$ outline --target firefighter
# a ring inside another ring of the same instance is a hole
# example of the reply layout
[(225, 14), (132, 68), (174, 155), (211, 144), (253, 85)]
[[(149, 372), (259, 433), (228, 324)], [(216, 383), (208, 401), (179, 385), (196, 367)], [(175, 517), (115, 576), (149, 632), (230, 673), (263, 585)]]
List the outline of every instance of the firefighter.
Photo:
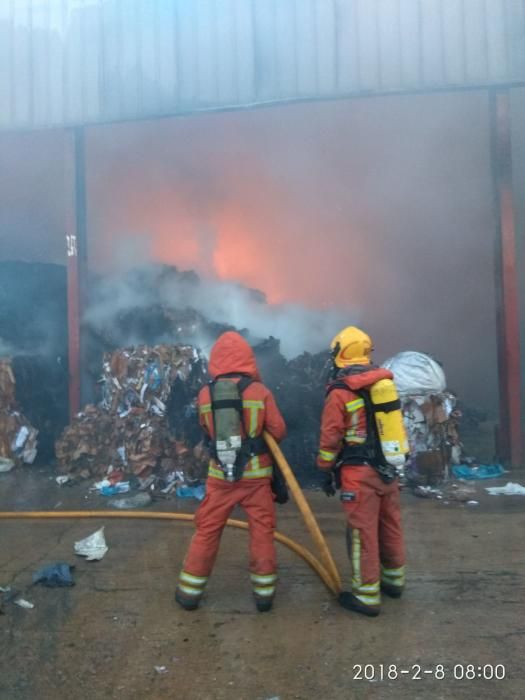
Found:
[(372, 617), (380, 614), (381, 592), (398, 599), (403, 591), (405, 576), (405, 556), (400, 511), (400, 498), (396, 467), (391, 466), (385, 458), (381, 444), (396, 448), (395, 464), (404, 463), (408, 448), (398, 399), (383, 405), (384, 415), (392, 419), (398, 435), (380, 435), (374, 416), (381, 406), (374, 406), (371, 398), (375, 386), (390, 388), (390, 398), (397, 397), (392, 373), (371, 363), (372, 342), (368, 335), (356, 327), (346, 327), (331, 342), (333, 368), (332, 381), (328, 384), (322, 418), (317, 466), (321, 471), (322, 490), (329, 496), (335, 495), (336, 487), (341, 489), (340, 496), (347, 520), (347, 548), (352, 567), (351, 591), (343, 591), (338, 600), (344, 608)]
[(270, 390), (261, 382), (253, 351), (245, 339), (236, 332), (226, 332), (217, 340), (210, 353), (209, 370), (212, 381), (200, 391), (198, 398), (199, 421), (211, 444), (212, 457), (209, 464), (206, 495), (195, 516), (196, 530), (185, 559), (176, 590), (176, 601), (186, 610), (197, 609), (216, 558), (222, 532), (234, 506), (240, 505), (247, 514), (249, 527), (250, 574), (257, 611), (264, 612), (271, 610), (277, 580), (275, 547), (273, 539), (276, 521), (274, 500), (285, 502), (288, 495), (272, 481), (274, 466), (261, 432), (266, 429), (278, 442), (286, 436), (286, 426)]

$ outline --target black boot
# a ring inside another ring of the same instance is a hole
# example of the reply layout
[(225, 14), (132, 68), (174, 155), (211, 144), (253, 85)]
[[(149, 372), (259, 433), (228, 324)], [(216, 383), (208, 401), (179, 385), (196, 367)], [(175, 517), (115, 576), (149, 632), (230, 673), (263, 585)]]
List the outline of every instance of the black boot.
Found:
[(387, 595), (392, 598), (398, 599), (402, 596), (403, 588), (399, 586), (395, 586), (387, 583), (382, 582), (380, 586), (382, 591)]
[(338, 599), (339, 604), (345, 609), (354, 611), (370, 617), (375, 617), (379, 615), (380, 611), (380, 607), (367, 605), (363, 603), (350, 592), (344, 591), (339, 594)]
[(188, 611), (192, 611), (197, 609), (200, 601), (200, 597), (197, 597), (197, 599), (186, 597), (177, 587), (175, 594), (175, 599), (178, 604), (184, 609)]
[(273, 603), (273, 598), (265, 598), (255, 597), (256, 608), (258, 612), (268, 612), (272, 609)]

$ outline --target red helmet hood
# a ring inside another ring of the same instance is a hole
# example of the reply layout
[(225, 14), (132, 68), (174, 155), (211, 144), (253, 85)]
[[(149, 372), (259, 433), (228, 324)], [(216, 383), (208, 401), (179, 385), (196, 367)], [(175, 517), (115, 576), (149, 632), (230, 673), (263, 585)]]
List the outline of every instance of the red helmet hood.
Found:
[(208, 369), (210, 376), (215, 380), (219, 375), (237, 372), (248, 375), (256, 379), (260, 380), (259, 374), (254, 353), (251, 347), (245, 339), (238, 332), (228, 331), (221, 335), (212, 348), (210, 355)]

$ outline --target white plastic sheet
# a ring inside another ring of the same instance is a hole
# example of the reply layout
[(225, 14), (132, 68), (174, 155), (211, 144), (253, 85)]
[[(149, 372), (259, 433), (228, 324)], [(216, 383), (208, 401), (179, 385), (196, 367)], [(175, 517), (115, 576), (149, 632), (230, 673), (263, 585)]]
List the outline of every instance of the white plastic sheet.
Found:
[(439, 394), (446, 390), (446, 379), (443, 369), (432, 357), (423, 353), (412, 351), (404, 351), (385, 361), (382, 366), (393, 372), (396, 386), (401, 396), (414, 395)]
[(87, 561), (93, 561), (100, 560), (104, 557), (108, 550), (104, 535), (104, 526), (91, 535), (84, 539), (75, 543), (74, 550), (77, 555), (85, 556)]
[(525, 487), (517, 483), (509, 482), (505, 486), (499, 487), (487, 487), (486, 490), (490, 495), (518, 495), (525, 496)]

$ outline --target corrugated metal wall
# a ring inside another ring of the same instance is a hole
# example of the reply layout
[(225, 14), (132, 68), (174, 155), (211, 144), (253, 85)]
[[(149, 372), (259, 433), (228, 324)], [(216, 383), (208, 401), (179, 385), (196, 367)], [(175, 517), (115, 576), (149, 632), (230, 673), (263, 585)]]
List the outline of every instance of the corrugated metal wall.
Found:
[(0, 0), (0, 128), (25, 128), (131, 119), (289, 100), (506, 83), (525, 83), (525, 0)]

